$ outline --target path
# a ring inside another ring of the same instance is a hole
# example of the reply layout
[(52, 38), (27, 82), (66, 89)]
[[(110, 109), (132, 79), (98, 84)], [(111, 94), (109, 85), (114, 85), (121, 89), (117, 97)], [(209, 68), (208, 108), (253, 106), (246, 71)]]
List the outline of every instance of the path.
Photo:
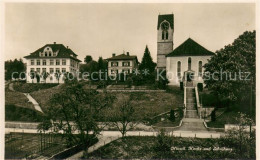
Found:
[(42, 109), (41, 108), (35, 99), (28, 93), (23, 93), (34, 106), (35, 110), (36, 110), (43, 113)]
[(186, 116), (184, 117), (182, 122), (183, 122), (181, 127), (176, 130), (181, 131), (190, 131), (195, 132), (199, 131), (207, 133), (208, 132), (203, 123), (203, 120), (199, 118), (197, 111), (196, 104), (195, 92), (195, 88), (193, 87), (186, 87)]
[[(34, 106), (35, 110), (36, 110), (43, 113), (43, 112), (37, 101), (28, 93), (23, 93)], [(13, 87), (13, 83), (9, 83), (9, 90), (16, 92)]]

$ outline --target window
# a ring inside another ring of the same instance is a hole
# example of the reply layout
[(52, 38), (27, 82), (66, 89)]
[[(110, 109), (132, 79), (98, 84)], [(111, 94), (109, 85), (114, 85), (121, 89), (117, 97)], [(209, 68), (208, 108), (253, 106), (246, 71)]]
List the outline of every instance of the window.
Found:
[(53, 56), (56, 56), (56, 53), (53, 53)]
[(188, 61), (188, 70), (191, 70), (191, 58), (189, 56)]
[(60, 69), (58, 68), (56, 68), (56, 73), (60, 73)]
[(164, 40), (164, 31), (162, 31), (162, 40)]
[(54, 65), (54, 62), (51, 58), (50, 63), (50, 65)]
[(111, 74), (117, 74), (118, 72), (118, 70), (111, 70)]
[(60, 65), (60, 60), (56, 60), (56, 65)]
[(62, 60), (62, 65), (66, 65), (66, 60)]
[(31, 60), (31, 65), (34, 65), (34, 60)]
[(122, 73), (129, 74), (130, 73), (130, 69), (124, 69), (123, 68)]
[(46, 65), (46, 60), (43, 60), (43, 65)]
[(123, 62), (123, 66), (130, 66), (130, 62)]
[(199, 61), (198, 72), (199, 77), (202, 77), (202, 61)]
[(181, 63), (182, 62), (178, 61), (177, 66), (177, 75), (180, 80), (181, 77)]
[(51, 52), (49, 52), (49, 56), (51, 56)]
[(48, 55), (48, 53), (46, 51), (45, 54), (46, 58)]
[(111, 66), (116, 67), (114, 66), (118, 66), (118, 62), (111, 62)]
[(40, 65), (40, 60), (37, 60), (37, 65)]
[(164, 31), (166, 32), (166, 40), (168, 40), (168, 31)]
[(66, 73), (66, 68), (62, 68), (62, 73)]
[(30, 72), (34, 72), (35, 71), (33, 67), (32, 69), (31, 67)]
[(45, 72), (46, 74), (46, 68), (42, 68), (42, 72)]
[(54, 69), (52, 68), (50, 68), (50, 73), (53, 73), (54, 71)]
[(36, 68), (36, 72), (40, 73), (40, 68)]

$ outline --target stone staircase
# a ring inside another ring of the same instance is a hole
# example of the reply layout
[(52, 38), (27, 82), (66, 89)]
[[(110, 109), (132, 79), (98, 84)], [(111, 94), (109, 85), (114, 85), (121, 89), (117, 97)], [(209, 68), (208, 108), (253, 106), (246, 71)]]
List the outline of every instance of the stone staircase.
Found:
[(195, 91), (194, 87), (189, 87), (187, 88), (186, 89), (186, 110), (187, 108), (186, 113), (186, 118), (199, 118), (196, 107), (196, 104)]
[(203, 124), (203, 120), (199, 118), (197, 110), (195, 92), (195, 88), (193, 87), (187, 87), (186, 90), (186, 115), (184, 119), (183, 117), (182, 125), (179, 129), (179, 130), (184, 131), (190, 131), (194, 132), (199, 131), (207, 131), (204, 125)]

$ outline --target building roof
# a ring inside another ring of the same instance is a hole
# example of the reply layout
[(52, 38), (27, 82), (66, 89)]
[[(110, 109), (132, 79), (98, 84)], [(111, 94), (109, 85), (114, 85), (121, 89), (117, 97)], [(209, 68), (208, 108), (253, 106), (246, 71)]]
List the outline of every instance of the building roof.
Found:
[(136, 59), (138, 63), (137, 55), (136, 57), (136, 55), (132, 55), (120, 54), (121, 55), (114, 56), (110, 58), (105, 59), (108, 60), (132, 60)]
[(170, 53), (165, 57), (185, 56), (211, 56), (216, 54), (208, 50), (190, 38), (189, 38)]
[(161, 23), (165, 20), (169, 22), (170, 24), (171, 29), (173, 29), (174, 25), (174, 15), (172, 14), (166, 14), (164, 15), (158, 15), (158, 19), (157, 30), (159, 30), (160, 26)]
[[(77, 54), (74, 53), (71, 49), (66, 47), (62, 44), (58, 44), (54, 43), (55, 44), (47, 44), (44, 46), (31, 53), (30, 54), (30, 55), (23, 57), (25, 58), (29, 58), (27, 59), (32, 58), (70, 58), (75, 60), (81, 62), (78, 58), (77, 60)], [(51, 48), (53, 52), (57, 52), (58, 50), (58, 52), (57, 56), (53, 57), (40, 57), (39, 53), (42, 52), (43, 52), (44, 48), (47, 48), (45, 47), (49, 47)]]

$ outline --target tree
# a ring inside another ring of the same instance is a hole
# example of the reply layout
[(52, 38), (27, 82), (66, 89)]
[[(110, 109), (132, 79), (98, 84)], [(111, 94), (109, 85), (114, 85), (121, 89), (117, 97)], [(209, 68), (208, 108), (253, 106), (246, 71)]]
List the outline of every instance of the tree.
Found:
[(42, 76), (46, 84), (46, 80), (49, 75), (49, 73), (47, 72), (42, 72)]
[[(102, 110), (110, 106), (113, 100), (113, 96), (109, 95), (106, 93), (100, 93), (95, 90), (85, 90), (82, 84), (75, 82), (68, 82), (67, 85), (62, 88), (62, 91), (54, 95), (53, 96), (50, 101), (50, 106), (46, 112), (47, 120), (44, 120), (43, 123), (47, 123), (47, 125), (42, 124), (41, 126), (45, 126), (42, 129), (46, 130), (46, 126), (50, 127), (54, 133), (58, 134), (62, 134), (66, 140), (67, 146), (72, 146), (77, 144), (82, 146), (85, 153), (91, 145), (96, 141), (98, 135), (102, 128), (98, 125), (97, 121), (98, 116)], [(48, 125), (51, 120), (51, 126)]]
[(60, 76), (61, 78), (61, 73), (59, 72), (55, 72), (55, 76), (58, 81), (58, 85), (59, 84)]
[[(11, 80), (12, 78), (15, 78), (16, 79), (16, 78), (24, 78), (24, 75), (20, 73), (25, 72), (26, 69), (25, 64), (23, 62), (22, 59), (19, 59), (19, 60), (15, 59), (12, 61), (13, 60), (5, 61), (5, 80)], [(21, 74), (21, 77), (20, 77), (20, 74)], [(12, 76), (14, 76), (12, 77)]]
[(256, 67), (255, 69), (256, 46), (256, 31), (251, 32), (247, 31), (234, 40), (232, 44), (226, 46), (222, 49), (216, 51), (216, 55), (212, 56), (208, 63), (204, 65), (205, 69), (204, 81), (207, 86), (221, 101), (225, 101), (231, 102), (248, 102), (249, 96), (248, 91), (251, 85), (255, 88), (255, 73)]
[(112, 111), (111, 118), (110, 120), (112, 124), (112, 126), (116, 127), (121, 133), (123, 138), (125, 136), (126, 136), (127, 131), (128, 131), (134, 128), (134, 127), (137, 123), (137, 120), (134, 115), (135, 115), (135, 110), (133, 106), (130, 102), (130, 100), (123, 97), (123, 99), (120, 105), (119, 106), (115, 106), (114, 111)]
[(141, 65), (140, 63), (139, 70), (143, 71), (146, 70), (150, 73), (150, 74), (154, 72), (156, 65), (156, 63), (154, 63), (150, 54), (150, 52), (147, 45), (146, 46), (142, 60)]
[(235, 153), (237, 154), (239, 158), (244, 159), (255, 159), (256, 149), (255, 129), (252, 134), (248, 131), (249, 124), (250, 125), (254, 123), (252, 119), (247, 116), (246, 114), (240, 113), (239, 114), (236, 118), (237, 123), (238, 121), (237, 128), (233, 128), (229, 130), (228, 131), (226, 135), (221, 139), (225, 145), (226, 147), (230, 147), (235, 149)]
[(171, 148), (173, 144), (173, 139), (171, 137), (167, 135), (166, 131), (163, 129), (161, 129), (158, 135), (157, 135), (155, 143), (154, 148), (156, 155), (154, 158), (169, 158), (171, 158), (167, 156), (170, 156), (171, 152)]
[(30, 72), (30, 77), (32, 81), (33, 84), (33, 81), (36, 76), (35, 77), (36, 73), (33, 71)]
[(175, 120), (175, 113), (173, 109), (171, 109), (170, 112), (170, 118), (169, 116), (170, 121), (174, 122)]
[(87, 64), (93, 60), (92, 57), (93, 56), (88, 55), (84, 58), (84, 62)]

